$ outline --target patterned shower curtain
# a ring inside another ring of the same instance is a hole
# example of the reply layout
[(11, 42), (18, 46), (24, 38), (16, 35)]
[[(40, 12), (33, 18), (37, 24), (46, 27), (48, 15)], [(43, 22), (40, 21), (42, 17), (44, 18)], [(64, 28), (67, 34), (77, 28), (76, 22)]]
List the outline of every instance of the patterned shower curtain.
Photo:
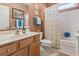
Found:
[(50, 39), (52, 42), (52, 47), (57, 48), (59, 48), (60, 36), (60, 34), (59, 31), (60, 33), (59, 26), (60, 28), (59, 24), (60, 26), (59, 21), (59, 10), (58, 5), (54, 5), (45, 9), (45, 37), (46, 39)]

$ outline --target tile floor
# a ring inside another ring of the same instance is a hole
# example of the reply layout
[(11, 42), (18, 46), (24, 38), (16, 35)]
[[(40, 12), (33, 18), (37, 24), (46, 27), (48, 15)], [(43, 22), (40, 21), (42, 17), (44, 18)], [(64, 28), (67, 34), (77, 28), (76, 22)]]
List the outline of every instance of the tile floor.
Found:
[(58, 52), (56, 51), (59, 50), (51, 47), (42, 47), (41, 45), (40, 49), (41, 51), (40, 52), (41, 56), (58, 56)]

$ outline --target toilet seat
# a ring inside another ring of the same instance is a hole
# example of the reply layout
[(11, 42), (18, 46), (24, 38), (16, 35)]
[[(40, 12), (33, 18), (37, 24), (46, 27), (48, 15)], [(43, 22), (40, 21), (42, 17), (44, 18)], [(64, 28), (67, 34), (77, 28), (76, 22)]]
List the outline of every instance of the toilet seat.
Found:
[(41, 43), (52, 44), (51, 40), (45, 39), (44, 39), (40, 41)]
[(44, 39), (40, 41), (42, 46), (52, 46), (52, 44), (51, 40)]
[(42, 38), (43, 34), (43, 32), (40, 32), (40, 42), (42, 46), (52, 46), (52, 41), (48, 39), (43, 39), (42, 41), (43, 36)]

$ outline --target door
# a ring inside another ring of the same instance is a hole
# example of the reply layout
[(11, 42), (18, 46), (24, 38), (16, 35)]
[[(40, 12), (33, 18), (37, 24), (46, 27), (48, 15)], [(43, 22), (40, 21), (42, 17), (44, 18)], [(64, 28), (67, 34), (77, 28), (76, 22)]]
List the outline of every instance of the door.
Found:
[(40, 43), (38, 42), (34, 42), (36, 43), (31, 44), (29, 48), (29, 56), (39, 56), (40, 54)]

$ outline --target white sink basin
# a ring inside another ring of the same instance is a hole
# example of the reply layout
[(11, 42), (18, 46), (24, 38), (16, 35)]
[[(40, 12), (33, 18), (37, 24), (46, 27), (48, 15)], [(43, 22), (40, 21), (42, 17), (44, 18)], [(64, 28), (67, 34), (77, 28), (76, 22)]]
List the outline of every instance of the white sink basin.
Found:
[(15, 41), (23, 38), (30, 37), (30, 36), (38, 34), (39, 33), (32, 32), (28, 32), (24, 34), (17, 34), (13, 33), (4, 35), (0, 35), (0, 45), (3, 44)]
[(4, 39), (8, 39), (15, 35), (16, 34), (8, 34), (6, 35), (0, 35), (0, 40)]
[(17, 35), (13, 33), (12, 34), (0, 35), (0, 40), (5, 39), (7, 39), (16, 37), (20, 36), (18, 37), (23, 36), (30, 36), (35, 34), (35, 32), (28, 32), (24, 34), (17, 34)]
[(15, 34), (9, 34), (5, 35), (0, 35), (0, 44), (5, 44), (3, 43), (9, 42), (13, 40), (12, 37), (14, 37)]

